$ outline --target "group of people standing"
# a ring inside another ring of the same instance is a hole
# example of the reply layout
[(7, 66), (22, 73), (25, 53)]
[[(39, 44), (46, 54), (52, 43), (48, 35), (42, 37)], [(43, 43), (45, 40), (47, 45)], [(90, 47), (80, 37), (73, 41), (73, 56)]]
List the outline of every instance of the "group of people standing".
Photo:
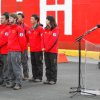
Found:
[[(38, 15), (34, 14), (31, 15), (30, 20), (30, 21), (32, 25), (30, 28), (27, 24), (24, 23), (24, 17), (25, 17), (23, 13), (19, 13), (17, 14), (13, 13), (9, 14), (8, 12), (4, 12), (1, 17), (0, 34), (0, 85), (5, 86), (8, 88), (13, 88), (14, 90), (18, 90), (22, 88), (22, 80), (24, 80), (29, 79), (29, 81), (36, 82), (42, 82), (43, 78), (43, 55), (44, 57), (46, 68), (46, 72), (45, 74), (47, 79), (42, 83), (51, 85), (56, 84), (57, 80), (57, 61), (58, 45), (58, 41), (59, 33), (57, 25), (53, 16), (47, 16), (46, 19), (46, 26), (44, 29), (42, 24), (40, 24), (39, 17)], [(28, 58), (28, 45), (30, 48), (30, 53), (32, 69), (32, 78), (30, 79), (29, 77)], [(22, 71), (22, 67), (23, 69), (23, 74)]]

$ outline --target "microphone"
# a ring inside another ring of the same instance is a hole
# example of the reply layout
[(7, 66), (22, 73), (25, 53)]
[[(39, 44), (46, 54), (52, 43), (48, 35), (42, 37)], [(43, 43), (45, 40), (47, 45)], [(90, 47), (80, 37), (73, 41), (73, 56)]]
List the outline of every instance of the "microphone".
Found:
[(89, 34), (93, 31), (97, 29), (98, 28), (100, 28), (100, 25), (99, 24), (97, 25), (91, 29), (87, 31), (87, 32), (83, 34), (79, 37), (75, 40), (77, 41), (80, 41), (83, 37)]
[(100, 27), (100, 25), (96, 25), (96, 26), (89, 30), (88, 32), (91, 32), (95, 30)]
[(89, 30), (85, 33), (84, 32), (84, 36), (90, 33), (95, 30), (99, 27), (100, 27), (100, 25), (96, 25), (96, 26)]
[(100, 28), (100, 25), (98, 23), (97, 27)]

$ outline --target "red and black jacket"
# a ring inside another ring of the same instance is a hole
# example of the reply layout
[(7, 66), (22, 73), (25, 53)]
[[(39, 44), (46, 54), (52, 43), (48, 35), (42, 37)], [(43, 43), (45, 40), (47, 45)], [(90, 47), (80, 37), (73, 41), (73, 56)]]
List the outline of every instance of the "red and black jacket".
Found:
[(0, 25), (0, 54), (8, 54), (8, 45), (7, 47), (8, 39), (8, 30), (9, 26), (7, 25)]
[(27, 44), (26, 42), (25, 50), (27, 50), (28, 49), (29, 37), (28, 35), (29, 27), (27, 24), (20, 22), (17, 24), (22, 27), (24, 31), (25, 36), (27, 41), (26, 40)]
[(8, 42), (8, 52), (18, 52), (16, 51), (24, 52), (26, 44), (27, 43), (26, 40), (23, 28), (22, 28), (19, 26), (15, 24), (16, 25), (11, 25), (9, 28)]
[(56, 53), (58, 53), (58, 42), (59, 32), (57, 27), (52, 30), (48, 29), (44, 29), (44, 31), (42, 35), (42, 48), (45, 48), (45, 52)]
[(37, 24), (35, 28), (31, 28), (29, 32), (29, 37), (30, 51), (33, 52), (37, 52), (42, 51), (41, 44), (41, 34), (43, 33), (43, 29), (42, 26), (41, 26)]

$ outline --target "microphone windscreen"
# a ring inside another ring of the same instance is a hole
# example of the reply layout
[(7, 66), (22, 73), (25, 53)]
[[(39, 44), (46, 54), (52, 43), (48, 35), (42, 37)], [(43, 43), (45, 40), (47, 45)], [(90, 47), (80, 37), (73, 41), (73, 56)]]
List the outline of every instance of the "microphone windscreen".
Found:
[(100, 25), (97, 25), (98, 28), (100, 28)]

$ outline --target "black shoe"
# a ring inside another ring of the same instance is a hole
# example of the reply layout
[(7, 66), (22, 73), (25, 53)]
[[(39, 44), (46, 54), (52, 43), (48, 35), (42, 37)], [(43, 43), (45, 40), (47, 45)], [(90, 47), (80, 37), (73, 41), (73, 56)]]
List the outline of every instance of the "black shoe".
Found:
[(2, 83), (4, 82), (0, 82), (0, 85), (4, 84)]
[(44, 83), (43, 81), (43, 84), (49, 84), (49, 81), (47, 79)]
[(3, 84), (3, 80), (0, 80), (0, 85), (2, 85)]
[(56, 84), (57, 83), (53, 81), (49, 81), (49, 84), (52, 85)]
[(25, 80), (29, 80), (29, 77), (25, 77), (24, 76), (23, 81)]
[(18, 90), (22, 88), (22, 86), (18, 84), (14, 84), (16, 85), (12, 88), (15, 90)]
[(98, 64), (98, 69), (100, 69), (100, 61)]
[(6, 86), (6, 82), (3, 82), (2, 87), (5, 87)]
[(40, 79), (34, 79), (33, 82), (42, 82), (42, 80)]
[(28, 82), (33, 82), (35, 80), (32, 78), (28, 80), (30, 81)]
[(6, 88), (12, 88), (16, 85), (15, 84), (11, 82), (7, 82), (6, 84)]

